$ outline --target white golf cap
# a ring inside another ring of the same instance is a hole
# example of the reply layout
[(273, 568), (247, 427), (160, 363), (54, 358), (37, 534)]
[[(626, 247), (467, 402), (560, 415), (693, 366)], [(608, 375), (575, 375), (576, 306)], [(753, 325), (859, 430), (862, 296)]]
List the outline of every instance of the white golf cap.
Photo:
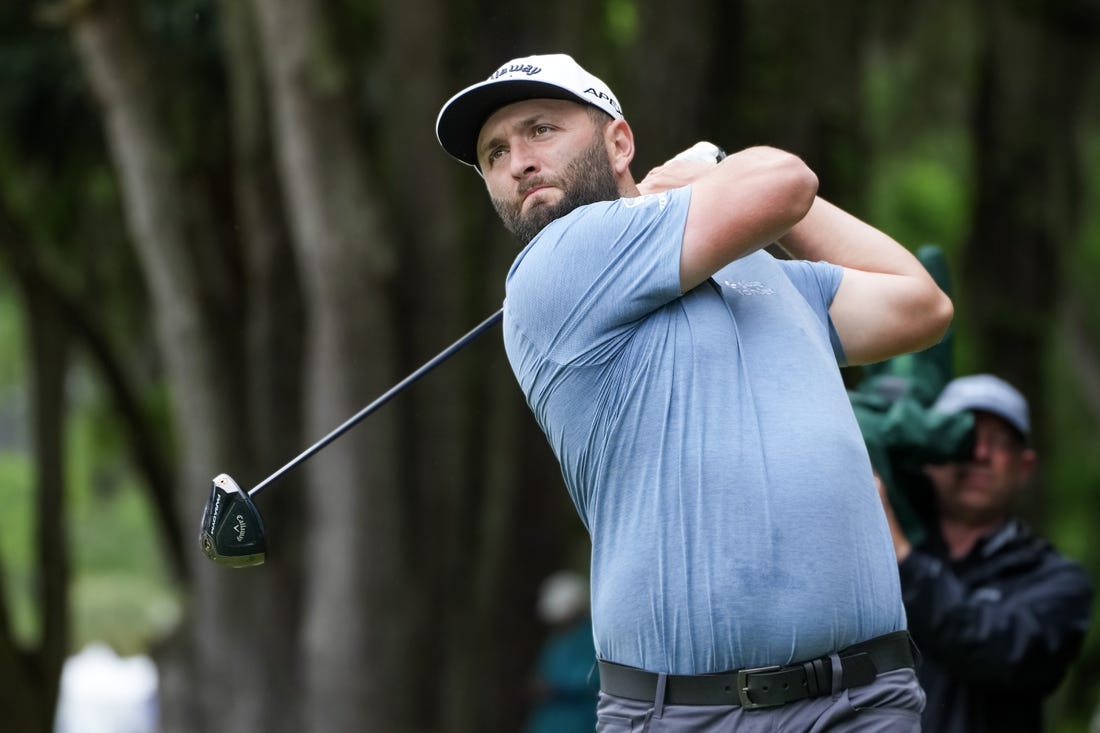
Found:
[(586, 103), (601, 109), (615, 119), (624, 119), (618, 100), (605, 83), (585, 70), (571, 56), (564, 54), (524, 56), (507, 62), (486, 79), (459, 92), (444, 104), (437, 118), (436, 133), (441, 146), (452, 156), (464, 163), (477, 167), (476, 144), (481, 127), (491, 114), (500, 108), (517, 101), (540, 98), (552, 98)]
[(1020, 432), (1026, 439), (1030, 433), (1029, 409), (1027, 401), (1017, 389), (1002, 379), (990, 374), (977, 374), (954, 379), (945, 386), (933, 406), (936, 411), (947, 413), (953, 413), (965, 410), (978, 410), (994, 414), (1007, 422)]

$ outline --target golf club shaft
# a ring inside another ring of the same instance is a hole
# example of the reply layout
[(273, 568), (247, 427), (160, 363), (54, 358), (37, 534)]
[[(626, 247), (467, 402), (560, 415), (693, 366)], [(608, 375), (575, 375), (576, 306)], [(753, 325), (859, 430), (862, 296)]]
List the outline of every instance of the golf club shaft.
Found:
[(458, 340), (402, 380), (320, 440), (247, 492), (251, 496), (256, 494), (268, 485), (334, 441), (359, 422), (390, 400), (394, 396), (433, 369), (487, 330), (497, 324), (503, 318), (503, 308), (486, 319)]
[[(409, 375), (313, 445), (251, 489), (248, 493), (252, 497), (271, 483), (334, 441), (359, 422), (390, 400), (394, 396), (433, 369), (487, 330), (497, 324), (503, 318), (503, 309), (500, 309), (444, 350)], [(701, 160), (711, 162), (718, 162), (726, 156), (723, 150), (712, 143), (703, 141), (678, 154), (674, 159)]]

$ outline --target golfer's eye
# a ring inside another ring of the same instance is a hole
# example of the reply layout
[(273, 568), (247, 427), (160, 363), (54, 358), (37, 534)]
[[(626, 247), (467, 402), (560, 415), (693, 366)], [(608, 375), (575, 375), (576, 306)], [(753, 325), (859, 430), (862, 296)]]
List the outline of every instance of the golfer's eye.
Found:
[(486, 158), (488, 163), (492, 164), (500, 160), (503, 156), (506, 149), (498, 147), (491, 150), (487, 153)]
[(551, 125), (545, 124), (541, 124), (533, 127), (533, 134), (537, 137), (549, 132), (553, 129)]

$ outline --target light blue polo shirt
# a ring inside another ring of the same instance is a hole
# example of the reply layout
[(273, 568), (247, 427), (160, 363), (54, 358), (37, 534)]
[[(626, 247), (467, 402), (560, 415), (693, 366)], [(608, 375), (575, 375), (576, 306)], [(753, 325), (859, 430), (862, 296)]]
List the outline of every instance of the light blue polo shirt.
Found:
[(844, 358), (827, 315), (843, 271), (831, 264), (778, 260), (762, 250), (732, 263), (686, 295), (679, 292), (679, 257), (691, 188), (670, 192), (584, 206), (549, 225), (520, 253), (507, 276), (504, 327), (506, 353), (529, 405), (560, 462), (566, 486), (592, 539), (592, 610), (596, 651), (601, 659), (660, 672), (695, 674), (806, 660), (905, 626), (896, 561), (865, 447), (837, 365)]

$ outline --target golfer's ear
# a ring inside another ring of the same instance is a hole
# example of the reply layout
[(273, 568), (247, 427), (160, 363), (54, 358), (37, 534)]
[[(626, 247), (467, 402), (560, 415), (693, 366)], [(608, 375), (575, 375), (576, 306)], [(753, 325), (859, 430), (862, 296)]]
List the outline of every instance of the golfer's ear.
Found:
[(627, 173), (635, 152), (633, 133), (628, 123), (624, 120), (616, 119), (606, 126), (604, 132), (605, 143), (607, 148), (611, 165), (617, 176)]

